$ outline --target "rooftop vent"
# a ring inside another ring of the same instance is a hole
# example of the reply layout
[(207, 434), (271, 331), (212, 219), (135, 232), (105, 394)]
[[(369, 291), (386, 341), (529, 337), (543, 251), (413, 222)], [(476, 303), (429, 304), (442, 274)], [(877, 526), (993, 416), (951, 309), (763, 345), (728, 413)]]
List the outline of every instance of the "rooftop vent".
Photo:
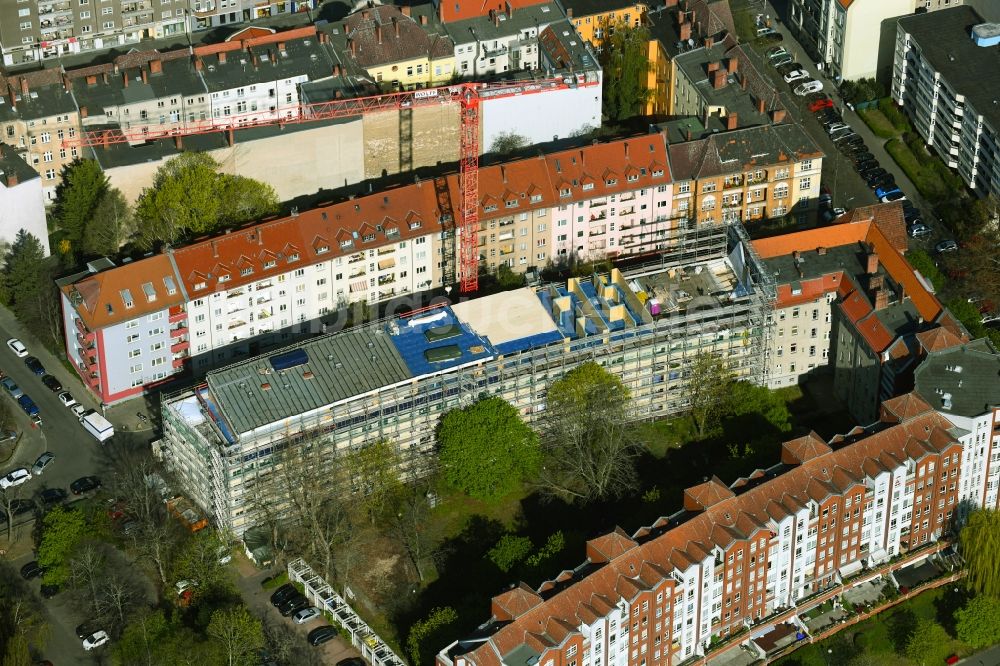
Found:
[(942, 404), (943, 408), (948, 410), (952, 409), (952, 393), (945, 393), (942, 397)]
[(997, 46), (1000, 42), (1000, 24), (996, 23), (983, 23), (973, 27), (971, 32), (972, 40), (977, 46), (984, 47)]
[(957, 373), (961, 373), (963, 369), (962, 366), (958, 365), (947, 365), (945, 368), (947, 371)]

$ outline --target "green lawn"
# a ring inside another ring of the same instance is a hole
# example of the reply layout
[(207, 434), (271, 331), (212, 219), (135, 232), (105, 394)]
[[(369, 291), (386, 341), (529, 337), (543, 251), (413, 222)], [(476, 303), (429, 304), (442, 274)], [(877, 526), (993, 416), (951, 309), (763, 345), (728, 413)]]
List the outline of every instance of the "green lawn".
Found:
[(933, 164), (923, 164), (907, 145), (898, 138), (894, 138), (887, 142), (885, 146), (886, 150), (903, 170), (924, 197), (933, 200), (937, 200), (947, 195), (947, 188)]
[(865, 110), (858, 110), (858, 114), (875, 135), (879, 137), (888, 139), (897, 136), (899, 133), (882, 112), (876, 109), (869, 109)]

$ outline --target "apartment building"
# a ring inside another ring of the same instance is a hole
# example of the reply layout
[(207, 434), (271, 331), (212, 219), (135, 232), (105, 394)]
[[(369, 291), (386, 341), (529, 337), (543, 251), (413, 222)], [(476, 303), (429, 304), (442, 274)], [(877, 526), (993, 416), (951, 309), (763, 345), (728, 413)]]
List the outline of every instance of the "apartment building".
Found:
[(45, 255), (49, 254), (48, 234), (45, 211), (46, 200), (43, 191), (42, 180), (13, 147), (0, 142), (0, 246), (6, 248), (14, 241), (19, 231), (23, 230), (38, 238)]
[(763, 635), (775, 626), (768, 617), (868, 566), (875, 565), (939, 539), (948, 529), (959, 500), (958, 486), (963, 446), (951, 433), (953, 424), (912, 395), (885, 402), (881, 421), (825, 444), (815, 433), (783, 444), (780, 463), (725, 486), (717, 477), (685, 490), (682, 509), (629, 536), (620, 529), (587, 542), (585, 562), (534, 589), (522, 584), (493, 597), (488, 616), (474, 637), (447, 645), (437, 656), (438, 666), (481, 666), (505, 663), (568, 663), (581, 659), (624, 666), (651, 663), (678, 664), (703, 654), (711, 641), (748, 629), (750, 637)]
[[(836, 344), (834, 335), (837, 331), (840, 296), (850, 290), (874, 282), (899, 281), (898, 272), (907, 274), (913, 271), (905, 261), (884, 261), (885, 257), (906, 252), (907, 244), (902, 209), (899, 204), (880, 204), (853, 210), (835, 225), (756, 240), (753, 245), (775, 277), (777, 287), (776, 330), (773, 340), (769, 385), (773, 388), (799, 383), (815, 372), (831, 371), (830, 359)], [(924, 301), (937, 302), (919, 280), (914, 283)], [(869, 407), (873, 410), (878, 406), (873, 402)]]
[[(555, 2), (546, 2), (515, 9), (507, 3), (505, 10), (448, 22), (443, 26), (455, 46), (456, 71), (459, 76), (476, 78), (512, 72), (538, 70), (542, 65), (539, 39), (543, 30), (551, 25), (566, 20), (566, 15)], [(572, 37), (578, 39), (578, 35), (573, 30)], [(581, 42), (580, 47), (586, 49)]]
[(439, 20), (444, 23), (449, 23), (477, 17), (483, 17), (498, 13), (503, 13), (509, 9), (517, 11), (542, 4), (547, 0), (434, 0), (433, 4)]
[(39, 174), (46, 203), (52, 203), (63, 168), (79, 156), (79, 148), (64, 145), (62, 140), (75, 138), (80, 130), (80, 121), (70, 84), (59, 69), (49, 69), (18, 74), (0, 75), (0, 140), (15, 149), (28, 164)]
[(261, 349), (290, 342), (293, 336), (319, 330), (318, 319), (351, 301), (375, 302), (431, 287), (437, 258), (432, 254), (432, 236), (441, 232), (434, 182), (425, 182), (324, 207), (256, 225), (116, 267), (107, 259), (90, 266), (86, 272), (60, 279), (67, 357), (102, 402), (108, 404), (141, 394), (144, 390), (188, 368), (200, 373), (213, 365), (258, 354)]
[(960, 510), (967, 511), (972, 507), (997, 508), (1000, 485), (1000, 421), (1000, 391), (996, 379), (1000, 370), (1000, 356), (986, 338), (966, 343), (940, 329), (935, 336), (925, 335), (921, 341), (923, 357), (915, 373), (915, 393), (956, 426), (957, 437), (963, 446), (959, 492)]
[(643, 24), (644, 16), (649, 9), (648, 3), (631, 0), (560, 0), (566, 14), (582, 38), (590, 43), (595, 50), (600, 50), (607, 31), (617, 25), (637, 27)]
[(19, 65), (58, 58), (69, 55), (136, 44), (145, 39), (161, 38), (184, 33), (189, 5), (188, 0), (77, 0), (34, 0), (27, 2), (8, 0), (0, 4), (0, 45), (4, 65)]
[(547, 384), (581, 363), (595, 360), (620, 377), (634, 398), (636, 419), (679, 413), (687, 406), (686, 367), (701, 350), (724, 356), (741, 378), (761, 382), (772, 292), (740, 226), (718, 227), (699, 239), (707, 245), (699, 258), (692, 261), (682, 253), (665, 257), (663, 269), (625, 275), (617, 270), (540, 288), (525, 288), (424, 310), (351, 328), (207, 373), (205, 385), (166, 397), (162, 405), (165, 428), (163, 456), (190, 496), (220, 525), (240, 534), (260, 520), (260, 500), (280, 513), (286, 500), (278, 488), (267, 486), (273, 452), (311, 440), (325, 456), (385, 439), (396, 445), (407, 469), (421, 474), (434, 454), (434, 433), (439, 415), (485, 391), (505, 397), (531, 422), (543, 416)]
[(250, 22), (254, 20), (317, 9), (319, 3), (309, 0), (192, 0), (189, 4), (188, 24), (191, 31), (198, 31), (232, 24)]
[[(703, 138), (671, 144), (667, 150), (674, 183), (672, 209), (676, 215), (686, 218), (689, 225), (741, 222), (749, 226), (759, 220), (791, 215), (802, 221), (815, 213), (818, 201), (823, 152), (798, 125), (782, 123), (708, 134)], [(775, 124), (784, 120), (784, 111), (775, 111), (773, 117)], [(730, 122), (735, 127), (737, 123), (734, 117)]]
[(996, 24), (986, 23), (972, 7), (962, 6), (933, 13), (907, 17), (898, 21), (893, 71), (892, 94), (895, 102), (903, 107), (921, 138), (957, 173), (968, 186), (983, 195), (1000, 193), (1000, 153), (998, 147), (1000, 119), (995, 91), (1000, 82), (992, 57), (1000, 38)]

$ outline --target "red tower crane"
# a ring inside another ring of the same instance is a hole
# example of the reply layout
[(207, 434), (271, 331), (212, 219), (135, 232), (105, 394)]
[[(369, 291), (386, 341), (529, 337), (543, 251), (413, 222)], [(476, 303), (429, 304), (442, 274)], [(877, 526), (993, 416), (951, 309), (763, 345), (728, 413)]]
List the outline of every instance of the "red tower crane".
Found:
[(254, 112), (196, 121), (142, 124), (123, 128), (85, 130), (77, 137), (64, 140), (64, 146), (107, 147), (117, 144), (139, 144), (156, 140), (173, 139), (180, 149), (184, 136), (223, 132), (231, 146), (235, 140), (235, 131), (256, 127), (295, 124), (361, 116), (368, 113), (407, 109), (455, 102), (460, 108), (460, 166), (459, 171), (460, 209), (457, 220), (459, 280), (462, 293), (475, 292), (478, 287), (478, 230), (479, 224), (478, 169), (480, 122), (480, 104), (482, 100), (536, 93), (586, 84), (582, 77), (560, 78), (489, 84), (472, 82), (362, 97), (333, 99), (329, 101), (285, 107), (276, 112)]

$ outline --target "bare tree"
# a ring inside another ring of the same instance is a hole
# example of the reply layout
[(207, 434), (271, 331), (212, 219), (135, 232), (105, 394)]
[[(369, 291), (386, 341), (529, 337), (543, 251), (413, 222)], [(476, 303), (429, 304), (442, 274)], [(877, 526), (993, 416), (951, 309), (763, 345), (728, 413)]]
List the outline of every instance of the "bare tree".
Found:
[(424, 582), (426, 573), (424, 568), (439, 552), (442, 535), (437, 528), (438, 522), (431, 520), (430, 514), (432, 510), (431, 493), (432, 482), (428, 480), (420, 480), (407, 488), (397, 504), (395, 516), (390, 519), (390, 535), (396, 539), (405, 553), (419, 581)]
[(726, 405), (727, 392), (732, 382), (732, 374), (725, 360), (710, 352), (700, 352), (694, 359), (687, 372), (687, 384), (686, 389), (690, 404), (690, 414), (699, 435), (703, 437), (715, 426)]
[(98, 614), (110, 616), (114, 621), (112, 626), (124, 628), (128, 622), (133, 611), (145, 600), (142, 591), (140, 581), (130, 574), (130, 570), (116, 567), (108, 571), (101, 587), (100, 603), (98, 607)]
[(99, 542), (89, 540), (80, 545), (70, 562), (71, 580), (74, 587), (84, 590), (88, 596), (88, 604), (92, 610), (96, 610), (100, 604), (101, 585), (105, 576), (106, 563), (105, 546)]

